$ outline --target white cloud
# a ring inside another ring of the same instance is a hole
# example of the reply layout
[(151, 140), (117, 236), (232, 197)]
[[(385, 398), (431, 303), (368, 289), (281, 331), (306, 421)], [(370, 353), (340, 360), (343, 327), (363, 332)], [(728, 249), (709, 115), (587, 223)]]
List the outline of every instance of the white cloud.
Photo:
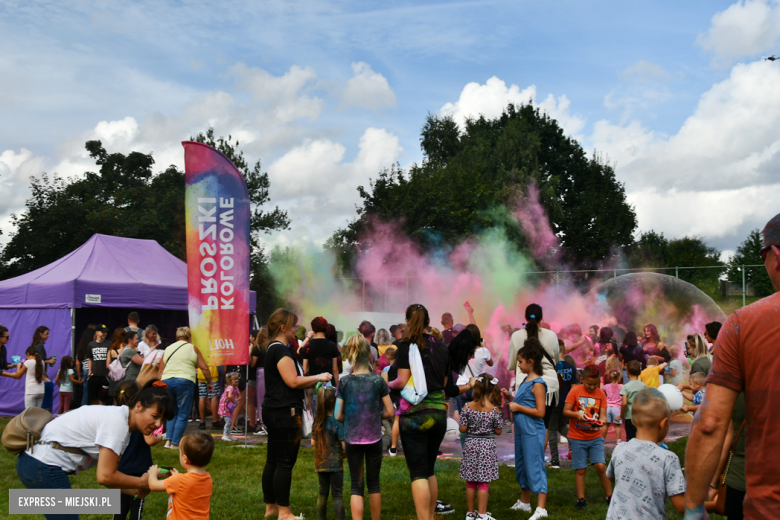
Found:
[(591, 140), (596, 148), (606, 153), (618, 163), (617, 177), (625, 182), (630, 201), (636, 206), (640, 230), (656, 229), (672, 236), (700, 234), (706, 237), (729, 237), (741, 241), (746, 230), (759, 227), (777, 212), (780, 188), (780, 104), (777, 87), (780, 82), (780, 69), (765, 61), (736, 65), (728, 78), (717, 84), (702, 95), (694, 112), (675, 135), (667, 136), (652, 132), (636, 121), (621, 126), (602, 120), (595, 124)]
[(387, 80), (383, 75), (372, 70), (369, 64), (362, 62), (353, 62), (351, 66), (353, 71), (353, 77), (348, 80), (342, 93), (341, 107), (355, 106), (372, 110), (376, 112), (386, 107), (394, 106), (396, 102), (396, 97)]
[(468, 83), (463, 89), (457, 102), (445, 104), (440, 111), (443, 115), (451, 115), (457, 123), (462, 126), (468, 117), (478, 118), (481, 114), (488, 119), (499, 117), (508, 104), (526, 104), (530, 103), (541, 108), (557, 121), (567, 134), (574, 136), (584, 128), (585, 120), (569, 113), (570, 101), (564, 94), (556, 99), (551, 93), (540, 103), (536, 102), (537, 90), (535, 85), (531, 85), (522, 90), (516, 85), (507, 86), (505, 82), (494, 75), (484, 85), (474, 82)]
[(723, 11), (716, 13), (712, 19), (712, 25), (706, 34), (699, 35), (697, 42), (704, 50), (712, 51), (715, 55), (713, 61), (716, 65), (727, 66), (739, 58), (755, 56), (763, 52), (771, 51), (780, 37), (780, 2), (776, 0), (740, 0)]
[(10, 213), (19, 213), (24, 207), (24, 203), (29, 195), (30, 177), (34, 175), (38, 176), (45, 168), (46, 163), (44, 158), (36, 156), (29, 150), (23, 148), (18, 152), (11, 150), (6, 150), (0, 153), (0, 191), (3, 195), (0, 199), (0, 229), (3, 229), (4, 235), (0, 238), (3, 242), (8, 240), (8, 233), (10, 229)]
[(660, 65), (650, 62), (644, 60), (640, 60), (624, 70), (620, 73), (620, 77), (623, 82), (634, 84), (638, 84), (652, 82), (665, 81), (669, 75)]
[[(351, 162), (345, 162), (346, 146), (328, 139), (315, 139), (309, 140), (289, 151), (268, 167), (271, 184), (272, 201), (288, 211), (294, 222), (293, 230), (282, 233), (284, 241), (305, 239), (323, 242), (337, 227), (342, 227), (355, 215), (355, 204), (359, 202), (357, 185), (367, 186), (371, 178), (375, 178), (379, 171), (392, 165), (403, 152), (398, 137), (384, 129), (367, 128), (359, 140), (359, 152)], [(278, 243), (280, 239), (277, 233), (270, 243)]]

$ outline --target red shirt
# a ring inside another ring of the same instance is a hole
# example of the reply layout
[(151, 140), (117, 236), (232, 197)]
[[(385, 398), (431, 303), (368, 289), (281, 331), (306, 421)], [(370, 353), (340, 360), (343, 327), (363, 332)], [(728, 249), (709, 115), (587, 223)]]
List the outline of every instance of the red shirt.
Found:
[[(588, 393), (585, 389), (584, 385), (579, 385), (571, 388), (565, 402), (572, 404), (572, 411), (576, 412), (583, 411), (588, 415), (596, 419), (602, 420), (602, 408), (605, 413), (608, 405), (606, 395), (602, 390), (597, 387), (593, 393)], [(595, 424), (588, 422), (581, 422), (576, 419), (570, 419), (568, 438), (579, 440), (590, 440), (595, 439), (601, 436), (601, 427)]]
[(780, 462), (780, 454), (777, 448), (780, 443), (780, 358), (780, 292), (735, 311), (724, 324), (715, 343), (713, 364), (706, 383), (726, 387), (738, 392), (744, 390), (746, 408), (745, 447), (746, 485), (747, 489), (744, 507), (745, 518), (759, 519), (780, 518), (780, 473), (776, 470)]

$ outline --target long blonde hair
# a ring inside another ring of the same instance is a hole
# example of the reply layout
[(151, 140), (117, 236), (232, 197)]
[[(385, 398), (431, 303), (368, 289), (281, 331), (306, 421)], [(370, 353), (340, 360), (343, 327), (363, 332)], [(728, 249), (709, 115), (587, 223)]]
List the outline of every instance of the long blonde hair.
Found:
[(711, 357), (706, 339), (700, 334), (696, 333), (694, 337), (694, 351), (693, 360), (698, 359), (704, 357), (711, 360)]
[(342, 358), (345, 358), (349, 362), (352, 367), (351, 372), (355, 372), (356, 367), (361, 366), (371, 371), (371, 364), (370, 360), (371, 354), (370, 345), (366, 339), (360, 334), (356, 334), (347, 340), (342, 350)]

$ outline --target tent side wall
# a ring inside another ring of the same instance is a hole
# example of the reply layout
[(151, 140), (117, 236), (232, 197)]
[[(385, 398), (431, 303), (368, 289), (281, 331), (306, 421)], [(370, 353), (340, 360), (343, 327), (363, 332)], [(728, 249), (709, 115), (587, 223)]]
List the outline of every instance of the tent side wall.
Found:
[[(63, 357), (71, 354), (72, 328), (70, 309), (39, 309), (35, 308), (17, 309), (0, 309), (0, 323), (9, 329), (9, 341), (6, 346), (8, 353), (8, 363), (12, 361), (12, 356), (21, 356), (22, 361), (26, 360), (25, 350), (32, 345), (32, 339), (36, 328), (42, 325), (50, 328), (50, 336), (45, 345), (46, 351), (48, 356), (57, 355), (57, 361), (55, 366), (47, 369), (47, 375), (53, 382), (60, 367), (60, 362)], [(0, 377), (0, 415), (16, 415), (24, 411), (25, 376), (18, 380), (6, 377)], [(59, 389), (55, 383), (53, 407), (55, 414), (59, 403)]]

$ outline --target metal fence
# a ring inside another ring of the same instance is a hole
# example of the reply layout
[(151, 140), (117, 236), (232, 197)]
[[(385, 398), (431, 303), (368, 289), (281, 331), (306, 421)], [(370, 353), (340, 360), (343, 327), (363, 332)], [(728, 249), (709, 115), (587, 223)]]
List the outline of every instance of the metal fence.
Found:
[[(405, 298), (404, 302), (409, 302), (411, 295), (411, 283), (418, 277), (414, 275), (407, 276), (377, 277), (369, 279), (356, 277), (344, 277), (338, 278), (347, 285), (353, 285), (353, 289), (359, 292), (364, 310), (368, 310), (366, 306), (368, 302), (382, 301), (380, 307), (384, 310), (388, 310), (388, 299), (392, 289), (396, 292), (403, 291)], [(571, 274), (606, 273), (613, 275), (605, 278), (616, 278), (621, 275), (636, 272), (663, 272), (674, 271), (674, 276), (680, 278), (680, 271), (700, 269), (719, 269), (723, 271), (735, 267), (739, 268), (742, 274), (742, 306), (746, 305), (747, 290), (746, 273), (747, 268), (764, 268), (764, 264), (744, 264), (742, 265), (701, 266), (684, 266), (649, 268), (624, 268), (602, 269), (563, 270), (553, 271), (518, 271), (517, 275), (538, 275), (554, 278), (555, 284), (560, 285), (562, 275), (567, 276)]]

